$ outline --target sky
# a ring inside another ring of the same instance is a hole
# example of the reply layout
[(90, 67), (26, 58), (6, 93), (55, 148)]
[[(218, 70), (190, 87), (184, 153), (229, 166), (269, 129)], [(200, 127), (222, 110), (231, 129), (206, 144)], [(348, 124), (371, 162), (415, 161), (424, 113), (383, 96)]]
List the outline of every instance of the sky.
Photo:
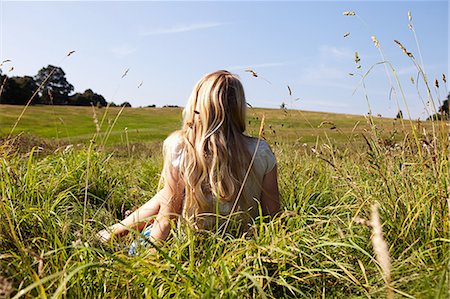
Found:
[[(152, 105), (175, 105), (184, 106), (194, 85), (204, 74), (220, 69), (226, 69), (240, 76), (245, 89), (247, 100), (254, 107), (279, 108), (283, 102), (290, 109), (357, 114), (367, 114), (370, 108), (372, 113), (394, 118), (399, 109), (415, 118), (427, 118), (427, 91), (414, 63), (393, 40), (399, 40), (422, 68), (429, 82), (433, 101), (437, 103), (446, 97), (448, 91), (442, 79), (442, 74), (449, 76), (449, 6), (447, 1), (309, 1), (273, 2), (261, 1), (203, 2), (105, 1), (96, 2), (86, 1), (0, 1), (0, 61), (11, 60), (2, 66), (3, 73), (9, 76), (36, 75), (39, 69), (50, 64), (60, 66), (78, 93), (89, 88), (117, 104), (128, 100), (134, 107)], [(411, 15), (414, 32), (408, 28), (408, 10)], [(360, 69), (355, 62), (355, 51), (360, 59)], [(247, 69), (253, 69), (259, 76), (254, 78)], [(344, 16), (345, 11), (355, 12), (356, 16)], [(376, 37), (380, 47), (375, 46), (371, 36)], [(440, 89), (434, 87), (435, 79), (439, 79)]]

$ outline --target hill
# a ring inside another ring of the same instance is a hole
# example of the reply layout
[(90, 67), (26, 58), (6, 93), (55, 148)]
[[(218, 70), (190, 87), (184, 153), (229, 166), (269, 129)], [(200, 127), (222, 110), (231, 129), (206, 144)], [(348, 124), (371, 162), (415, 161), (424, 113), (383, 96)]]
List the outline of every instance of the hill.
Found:
[[(13, 133), (17, 134), (24, 133), (65, 144), (72, 143), (87, 143), (98, 130), (101, 139), (108, 135), (107, 144), (112, 145), (138, 143), (148, 143), (163, 140), (171, 132), (180, 128), (182, 117), (182, 108), (126, 108), (122, 110), (118, 107), (102, 108), (63, 106), (29, 106)], [(360, 133), (364, 132), (370, 128), (367, 119), (363, 116), (294, 110), (249, 108), (248, 113), (248, 133), (253, 135), (258, 134), (263, 114), (265, 118), (264, 131), (265, 138), (274, 143), (292, 141), (309, 144), (314, 143), (319, 139), (330, 140), (338, 143), (354, 141), (354, 136), (361, 142)], [(8, 105), (0, 105), (0, 136), (7, 136), (10, 132), (22, 111), (24, 107)], [(377, 118), (376, 122), (380, 130), (391, 132), (395, 127), (400, 125), (398, 120), (383, 118)]]

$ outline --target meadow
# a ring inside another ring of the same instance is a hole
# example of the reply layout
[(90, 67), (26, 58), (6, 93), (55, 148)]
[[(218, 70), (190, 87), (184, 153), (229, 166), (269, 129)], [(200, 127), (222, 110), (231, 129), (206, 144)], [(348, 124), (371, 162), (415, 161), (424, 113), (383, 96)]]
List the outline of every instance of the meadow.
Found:
[[(17, 134), (22, 133), (51, 141), (55, 144), (87, 144), (96, 133), (99, 142), (104, 146), (150, 143), (163, 141), (172, 132), (180, 128), (182, 115), (182, 108), (127, 108), (123, 109), (119, 107), (103, 108), (64, 106), (37, 106), (29, 106), (26, 112), (18, 124), (13, 133)], [(248, 108), (248, 133), (254, 135), (258, 133), (262, 116), (265, 115), (265, 135), (269, 142), (294, 141), (310, 144), (315, 143), (319, 139), (329, 138), (336, 143), (345, 143), (348, 139), (370, 130), (366, 117), (362, 116), (282, 109)], [(0, 105), (0, 136), (7, 136), (11, 131), (23, 109), (23, 106)], [(378, 129), (388, 134), (410, 128), (409, 124), (401, 125), (402, 121), (388, 118), (377, 117)]]
[(138, 256), (128, 256), (126, 247), (138, 233), (104, 244), (97, 242), (95, 234), (156, 194), (162, 164), (161, 143), (168, 134), (180, 126), (181, 108), (82, 108), (55, 106), (46, 107), (30, 106), (10, 138), (6, 139), (23, 107), (1, 105), (0, 124), (2, 140), (0, 147), (0, 297), (109, 298), (163, 297), (184, 298), (285, 298), (290, 297), (319, 298), (340, 297), (361, 298), (399, 297), (416, 298), (446, 298), (450, 295), (449, 256), (449, 199), (448, 123), (442, 121), (426, 122), (280, 109), (248, 109), (248, 132), (256, 137), (263, 127), (262, 137), (269, 142), (278, 160), (279, 180), (283, 212), (273, 219), (257, 218), (248, 234), (237, 236), (231, 231), (196, 232), (182, 224), (175, 227), (166, 243)]

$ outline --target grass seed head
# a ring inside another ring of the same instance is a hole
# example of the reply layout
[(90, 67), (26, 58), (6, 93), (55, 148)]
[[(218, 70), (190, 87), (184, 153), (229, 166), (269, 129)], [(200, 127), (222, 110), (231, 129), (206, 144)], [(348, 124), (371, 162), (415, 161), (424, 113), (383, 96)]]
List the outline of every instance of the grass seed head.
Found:
[(355, 58), (354, 59), (356, 64), (358, 64), (360, 62), (360, 58), (358, 52), (355, 52)]
[(44, 261), (43, 257), (44, 255), (44, 251), (41, 251), (41, 253), (39, 257), (38, 259), (37, 257), (38, 263), (38, 275), (39, 277), (43, 277), (44, 275)]
[(5, 59), (7, 60), (3, 60), (0, 64), (0, 67), (4, 64), (12, 61), (9, 59)]
[(47, 93), (52, 103), (54, 103), (54, 99), (52, 91), (49, 89), (47, 89)]
[(379, 47), (379, 42), (375, 36), (373, 35), (372, 34), (371, 38), (374, 44), (378, 49)]
[(347, 16), (354, 16), (357, 14), (353, 11), (346, 11), (342, 13), (344, 14), (342, 15)]
[(130, 69), (128, 67), (124, 73), (121, 78), (124, 78), (128, 73)]
[(367, 220), (359, 217), (355, 217), (354, 220), (355, 223), (360, 225), (364, 225), (370, 227), (371, 227), (371, 225), (370, 221)]
[(8, 281), (6, 278), (1, 275), (0, 276), (0, 298), (9, 298), (13, 290), (12, 282)]
[(397, 40), (394, 40), (394, 41), (401, 49), (406, 55), (412, 58), (415, 57), (411, 54), (413, 53), (408, 52), (406, 48), (402, 45), (402, 43)]
[(258, 77), (258, 75), (255, 71), (251, 69), (248, 69), (244, 71), (246, 72), (250, 72), (251, 73), (253, 77)]
[(391, 261), (389, 252), (387, 244), (383, 237), (383, 232), (378, 210), (380, 204), (376, 203), (371, 206), (371, 218), (370, 222), (372, 229), (372, 234), (371, 238), (372, 240), (372, 244), (377, 262), (378, 262), (382, 270), (383, 275), (387, 288), (388, 294), (387, 298), (394, 298), (390, 295), (392, 291), (390, 286), (391, 278)]
[(93, 120), (96, 128), (96, 132), (97, 134), (100, 133), (100, 128), (99, 123), (96, 112), (94, 105), (91, 102), (91, 104), (93, 111)]
[(445, 74), (442, 74), (442, 80), (445, 84), (447, 82), (446, 79), (446, 78)]

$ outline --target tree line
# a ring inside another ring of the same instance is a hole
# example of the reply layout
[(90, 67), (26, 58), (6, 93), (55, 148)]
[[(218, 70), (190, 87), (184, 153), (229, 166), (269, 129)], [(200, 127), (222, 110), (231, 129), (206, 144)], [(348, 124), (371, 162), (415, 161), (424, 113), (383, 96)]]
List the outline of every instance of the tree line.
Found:
[[(99, 107), (107, 106), (108, 103), (103, 96), (94, 92), (90, 88), (81, 93), (77, 92), (73, 94), (74, 86), (68, 82), (66, 75), (62, 68), (53, 65), (49, 65), (40, 69), (38, 73), (34, 77), (28, 76), (19, 76), (9, 77), (3, 74), (0, 68), (0, 104), (25, 105), (32, 99), (31, 104), (57, 105), (89, 106), (93, 105)], [(124, 106), (131, 107), (130, 103), (124, 102), (119, 106)], [(116, 104), (110, 103), (111, 106), (117, 106)]]
[(429, 119), (442, 119), (446, 120), (450, 119), (450, 108), (449, 110), (450, 92), (447, 96), (446, 100), (443, 101), (442, 104), (439, 108), (437, 113), (429, 117)]

